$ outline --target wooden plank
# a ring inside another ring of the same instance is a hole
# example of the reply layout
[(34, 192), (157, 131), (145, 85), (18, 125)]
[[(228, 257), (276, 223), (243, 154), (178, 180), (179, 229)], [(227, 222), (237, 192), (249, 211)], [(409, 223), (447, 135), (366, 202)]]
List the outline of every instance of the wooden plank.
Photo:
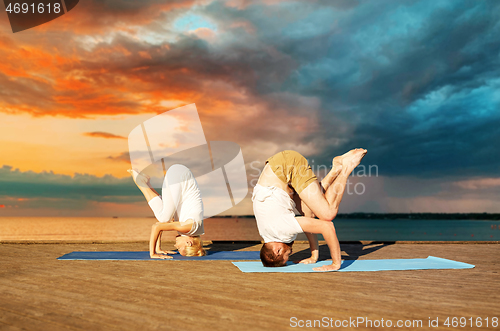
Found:
[[(244, 274), (227, 261), (57, 261), (57, 257), (75, 250), (91, 251), (96, 250), (147, 250), (147, 242), (133, 243), (85, 245), (81, 244), (48, 244), (42, 245), (0, 244), (0, 328), (39, 330), (43, 329), (106, 330), (123, 329), (244, 330), (279, 330), (290, 329), (290, 317), (306, 320), (329, 318), (341, 320), (358, 317), (374, 320), (393, 320), (418, 319), (428, 324), (428, 318), (439, 318), (442, 323), (446, 317), (499, 317), (500, 297), (498, 245), (434, 245), (342, 245), (344, 258), (358, 259), (407, 258), (424, 258), (430, 255), (476, 264), (476, 268), (463, 270), (437, 270), (296, 274)], [(258, 250), (261, 245), (242, 244), (210, 244), (207, 248), (221, 250), (237, 249)], [(307, 244), (294, 245), (294, 258), (306, 257), (308, 252)], [(321, 248), (321, 256), (329, 256), (324, 243)], [(441, 324), (439, 329), (450, 330)]]

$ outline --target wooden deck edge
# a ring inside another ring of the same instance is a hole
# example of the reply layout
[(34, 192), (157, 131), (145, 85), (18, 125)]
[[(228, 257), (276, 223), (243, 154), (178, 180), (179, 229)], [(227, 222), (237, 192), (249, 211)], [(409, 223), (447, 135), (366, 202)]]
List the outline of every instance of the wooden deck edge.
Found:
[[(113, 244), (148, 243), (148, 241), (140, 240), (132, 240), (128, 241), (118, 240), (114, 241), (110, 240), (0, 240), (0, 245), (5, 244)], [(358, 244), (362, 245), (385, 244), (500, 244), (500, 241), (340, 241), (340, 244)], [(225, 240), (203, 240), (204, 245), (215, 244), (232, 244), (230, 243), (239, 244), (252, 244), (256, 245), (264, 243), (261, 241), (257, 241)], [(307, 244), (309, 241), (299, 240), (294, 243), (301, 244)], [(163, 243), (173, 243), (176, 241), (164, 240)], [(326, 241), (319, 241), (320, 244), (326, 244)]]

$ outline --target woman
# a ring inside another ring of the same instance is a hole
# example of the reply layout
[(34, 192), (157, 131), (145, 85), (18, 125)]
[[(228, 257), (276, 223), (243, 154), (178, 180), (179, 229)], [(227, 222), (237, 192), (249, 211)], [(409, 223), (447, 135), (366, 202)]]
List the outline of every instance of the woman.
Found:
[(155, 258), (164, 259), (173, 258), (167, 254), (173, 254), (177, 253), (173, 251), (163, 251), (160, 247), (162, 231), (178, 231), (175, 246), (180, 254), (184, 256), (204, 256), (206, 253), (202, 246), (200, 235), (204, 234), (203, 221), (203, 205), (198, 185), (191, 171), (183, 165), (175, 164), (168, 169), (163, 182), (161, 197), (149, 184), (150, 177), (129, 168), (128, 172), (133, 175), (133, 180), (144, 195), (158, 222), (152, 226), (150, 241), (150, 257)]

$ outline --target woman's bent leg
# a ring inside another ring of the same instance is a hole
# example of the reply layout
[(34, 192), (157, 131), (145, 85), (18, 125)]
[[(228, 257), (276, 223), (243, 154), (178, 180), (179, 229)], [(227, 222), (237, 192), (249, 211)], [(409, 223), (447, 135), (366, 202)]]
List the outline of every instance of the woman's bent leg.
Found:
[(168, 178), (169, 174), (167, 170), (162, 187), (162, 196), (157, 196), (152, 199), (148, 202), (149, 205), (153, 211), (155, 216), (159, 222), (169, 222), (174, 216), (176, 209), (176, 205), (177, 205), (174, 201), (174, 199), (178, 200), (181, 196), (181, 192), (176, 192), (181, 189), (180, 185), (172, 184), (174, 185), (169, 185)]

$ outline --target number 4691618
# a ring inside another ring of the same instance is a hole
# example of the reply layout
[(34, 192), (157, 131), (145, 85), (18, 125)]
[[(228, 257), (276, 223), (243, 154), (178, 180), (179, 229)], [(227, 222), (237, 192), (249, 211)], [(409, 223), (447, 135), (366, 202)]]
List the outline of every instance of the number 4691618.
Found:
[(61, 7), (60, 3), (49, 3), (47, 4), (39, 3), (36, 5), (33, 3), (30, 4), (26, 3), (9, 3), (6, 9), (7, 12), (16, 14), (21, 13), (37, 13), (41, 14), (45, 12), (48, 13), (61, 13)]
[(464, 317), (451, 317), (453, 318), (448, 317), (445, 321), (443, 325), (449, 327), (464, 327), (468, 326), (473, 327), (487, 327), (491, 326), (494, 327), (498, 327), (499, 324), (498, 317), (492, 317), (490, 320), (488, 317), (484, 318), (478, 317), (474, 319), (473, 317), (468, 318)]

